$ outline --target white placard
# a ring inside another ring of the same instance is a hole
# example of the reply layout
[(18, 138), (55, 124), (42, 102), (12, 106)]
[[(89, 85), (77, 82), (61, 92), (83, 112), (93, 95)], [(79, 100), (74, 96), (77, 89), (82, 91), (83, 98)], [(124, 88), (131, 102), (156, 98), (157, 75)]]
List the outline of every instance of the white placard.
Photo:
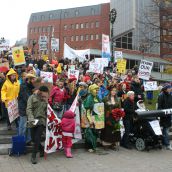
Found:
[(47, 72), (41, 71), (40, 73), (40, 77), (44, 79), (43, 80), (44, 82), (53, 83), (53, 73), (51, 72)]
[(153, 62), (148, 61), (144, 60), (141, 60), (138, 73), (138, 77), (144, 80), (149, 80), (151, 73), (151, 71), (153, 66)]
[(39, 49), (40, 51), (47, 50), (47, 36), (40, 36), (39, 41)]
[(158, 90), (157, 81), (145, 81), (144, 84), (144, 90), (147, 91), (151, 91)]
[(162, 135), (162, 133), (159, 122), (158, 120), (154, 120), (150, 122), (149, 122), (152, 128), (156, 135)]
[(114, 52), (115, 56), (114, 54), (115, 60), (116, 63), (118, 59), (122, 59), (123, 58), (123, 54), (122, 51), (116, 51)]
[(89, 65), (89, 72), (96, 73), (102, 73), (102, 65), (99, 63), (94, 62), (90, 62)]
[(78, 82), (79, 74), (79, 70), (75, 70), (69, 69), (68, 72), (68, 78), (71, 79), (69, 78), (74, 78), (74, 76), (77, 80)]
[(59, 39), (55, 38), (51, 38), (51, 47), (52, 51), (59, 51)]

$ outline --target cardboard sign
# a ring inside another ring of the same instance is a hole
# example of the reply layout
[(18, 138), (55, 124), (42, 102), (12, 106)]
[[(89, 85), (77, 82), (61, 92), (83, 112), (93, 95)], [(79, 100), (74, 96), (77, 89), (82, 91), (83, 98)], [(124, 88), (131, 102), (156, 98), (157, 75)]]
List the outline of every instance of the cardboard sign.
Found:
[(25, 61), (24, 50), (23, 52), (23, 47), (16, 47), (12, 48), (12, 54), (14, 62), (15, 67), (16, 66), (21, 65), (27, 63)]
[(47, 72), (41, 71), (40, 73), (40, 77), (44, 79), (42, 80), (45, 82), (53, 83), (53, 73), (51, 72)]
[(47, 36), (40, 36), (39, 41), (39, 50), (42, 51), (47, 50), (47, 39), (48, 41)]
[(11, 101), (8, 103), (8, 109), (7, 107), (9, 119), (10, 123), (12, 123), (15, 119), (19, 117), (18, 103), (17, 99), (15, 99)]
[(47, 112), (47, 118), (46, 133), (46, 137), (44, 151), (45, 153), (49, 153), (56, 152), (58, 150), (62, 149), (63, 145), (62, 147), (62, 133), (60, 125), (61, 121), (62, 120), (58, 119), (56, 115), (50, 106), (51, 105), (48, 105)]
[(78, 82), (79, 74), (79, 70), (75, 70), (69, 69), (68, 72), (68, 78), (71, 79), (69, 78), (74, 78), (74, 76), (77, 80)]
[(141, 60), (140, 67), (139, 65), (138, 77), (144, 80), (149, 80), (151, 73), (152, 68), (153, 66), (153, 62), (150, 62), (145, 60)]
[(102, 73), (102, 65), (99, 63), (94, 62), (90, 62), (89, 65), (89, 72), (96, 73)]
[(115, 51), (114, 53), (115, 55), (114, 56), (115, 60), (113, 61), (117, 62), (118, 59), (122, 59), (123, 58), (123, 54), (122, 51)]
[(147, 91), (151, 91), (158, 90), (157, 81), (145, 81), (144, 84), (144, 90)]
[(118, 73), (122, 73), (125, 74), (126, 70), (126, 68), (127, 60), (123, 59), (118, 59), (117, 62), (117, 71)]
[(59, 39), (55, 38), (51, 38), (51, 47), (52, 51), (59, 51)]

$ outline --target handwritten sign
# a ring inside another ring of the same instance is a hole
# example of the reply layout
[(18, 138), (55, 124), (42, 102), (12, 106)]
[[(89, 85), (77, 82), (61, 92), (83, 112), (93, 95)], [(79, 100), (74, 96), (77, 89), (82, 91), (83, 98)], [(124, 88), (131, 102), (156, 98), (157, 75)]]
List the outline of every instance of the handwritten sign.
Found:
[(79, 74), (79, 70), (77, 70), (69, 69), (68, 72), (68, 76), (69, 80), (71, 78), (76, 78), (78, 82)]
[(145, 81), (144, 84), (144, 90), (147, 91), (151, 91), (158, 90), (157, 81)]
[(44, 79), (42, 80), (45, 82), (53, 83), (53, 73), (51, 72), (47, 72), (41, 71), (40, 73), (40, 77)]
[(90, 62), (89, 65), (89, 72), (96, 73), (101, 73), (102, 71), (102, 67), (100, 63), (92, 62)]
[(8, 103), (8, 109), (7, 107), (9, 119), (10, 123), (12, 123), (15, 119), (19, 117), (18, 103), (17, 99), (15, 99), (11, 101)]
[(126, 67), (127, 61), (124, 59), (118, 59), (117, 62), (117, 72), (119, 73), (123, 73), (124, 75), (126, 71)]

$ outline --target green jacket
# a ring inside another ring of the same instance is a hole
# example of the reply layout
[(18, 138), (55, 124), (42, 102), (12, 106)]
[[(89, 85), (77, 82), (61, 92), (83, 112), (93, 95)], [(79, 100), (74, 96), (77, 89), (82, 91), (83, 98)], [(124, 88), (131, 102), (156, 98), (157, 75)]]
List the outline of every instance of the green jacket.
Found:
[(31, 128), (35, 126), (32, 123), (32, 122), (34, 119), (38, 119), (39, 121), (37, 125), (42, 125), (46, 126), (47, 112), (47, 104), (46, 102), (41, 100), (37, 95), (34, 94), (30, 96), (27, 103), (27, 107), (26, 111), (28, 119), (28, 127)]

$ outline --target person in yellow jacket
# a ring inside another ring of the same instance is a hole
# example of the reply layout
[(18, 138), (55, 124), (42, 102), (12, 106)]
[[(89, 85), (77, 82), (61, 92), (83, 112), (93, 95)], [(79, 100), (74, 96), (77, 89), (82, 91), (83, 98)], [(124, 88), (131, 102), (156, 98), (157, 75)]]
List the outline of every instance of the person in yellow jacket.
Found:
[[(1, 99), (4, 104), (5, 102), (5, 108), (4, 108), (7, 120), (7, 124), (8, 130), (11, 130), (11, 125), (9, 121), (7, 107), (8, 109), (8, 103), (13, 100), (17, 98), (19, 93), (20, 86), (18, 78), (18, 74), (11, 68), (7, 74), (6, 76), (6, 80), (3, 85), (1, 91)], [(18, 127), (17, 122), (18, 121), (14, 121), (16, 122), (16, 127)]]

